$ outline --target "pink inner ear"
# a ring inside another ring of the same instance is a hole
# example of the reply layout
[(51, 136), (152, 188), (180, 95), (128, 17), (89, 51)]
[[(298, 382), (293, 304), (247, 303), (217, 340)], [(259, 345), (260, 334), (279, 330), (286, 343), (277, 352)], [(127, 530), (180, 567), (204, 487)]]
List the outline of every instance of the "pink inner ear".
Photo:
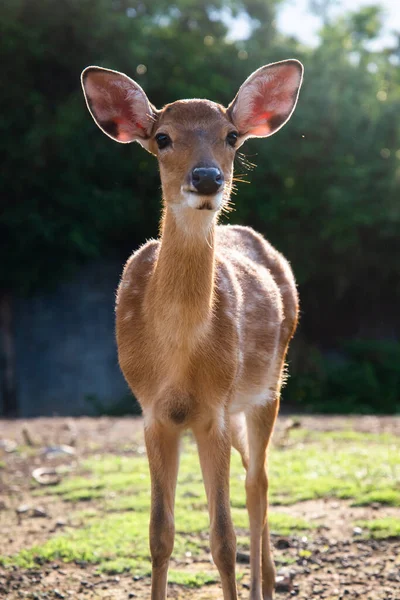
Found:
[(246, 101), (250, 104), (250, 109), (246, 121), (246, 125), (252, 136), (267, 136), (273, 133), (283, 124), (290, 115), (295, 103), (295, 95), (298, 85), (298, 70), (291, 65), (280, 65), (262, 73), (249, 82)]
[(264, 123), (270, 119), (274, 113), (270, 111), (259, 112), (255, 110), (253, 112), (253, 116), (252, 121), (255, 125)]
[(138, 139), (143, 139), (147, 137), (150, 120), (151, 108), (143, 91), (135, 83), (122, 74), (104, 71), (95, 71), (88, 74), (84, 81), (84, 85), (89, 107), (96, 122), (106, 134), (120, 142), (126, 143)]
[(126, 119), (119, 117), (114, 117), (116, 118), (112, 119), (113, 123), (118, 126), (116, 128), (117, 133), (116, 136), (119, 141), (126, 142), (130, 141), (131, 137), (127, 130), (129, 127), (129, 123)]
[(251, 114), (248, 120), (248, 124), (250, 127), (253, 135), (257, 136), (268, 135), (271, 131), (268, 121), (274, 116), (275, 112), (273, 109), (266, 110), (266, 106), (271, 103), (274, 104), (275, 99), (270, 97), (269, 88), (269, 81), (264, 81), (259, 83), (256, 96), (253, 101), (252, 106)]
[(121, 117), (114, 117), (112, 120), (115, 125), (117, 125), (117, 139), (122, 142), (127, 142), (131, 141), (132, 137), (132, 125), (141, 131), (145, 132), (145, 128), (142, 124), (135, 120), (131, 121), (125, 118)]
[(273, 116), (273, 111), (266, 111), (259, 113), (257, 111), (253, 111), (253, 114), (251, 120), (251, 131), (254, 136), (265, 136), (271, 132), (271, 128), (268, 123), (269, 119)]

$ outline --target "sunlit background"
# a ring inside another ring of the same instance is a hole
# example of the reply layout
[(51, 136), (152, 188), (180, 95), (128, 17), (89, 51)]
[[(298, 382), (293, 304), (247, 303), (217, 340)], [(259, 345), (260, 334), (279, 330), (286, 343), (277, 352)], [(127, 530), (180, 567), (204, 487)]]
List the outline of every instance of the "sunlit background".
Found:
[(118, 369), (114, 336), (113, 298), (124, 261), (144, 240), (157, 235), (160, 212), (160, 184), (155, 160), (137, 145), (119, 146), (102, 135), (86, 112), (78, 75), (90, 63), (126, 72), (140, 83), (156, 107), (183, 97), (206, 97), (227, 105), (245, 78), (260, 65), (294, 56), (305, 64), (305, 78), (296, 113), (282, 131), (268, 140), (249, 140), (235, 170), (251, 183), (238, 185), (230, 222), (248, 224), (264, 234), (290, 260), (298, 281), (301, 303), (301, 322), (289, 355), (289, 376), (282, 405), (296, 411), (386, 413), (400, 412), (400, 233), (400, 3), (387, 0), (375, 3), (358, 0), (61, 0), (17, 0), (0, 3), (0, 54), (2, 58), (0, 129), (3, 151), (0, 167), (2, 184), (0, 223), (0, 304), (1, 382), (0, 415), (124, 414), (138, 410)]

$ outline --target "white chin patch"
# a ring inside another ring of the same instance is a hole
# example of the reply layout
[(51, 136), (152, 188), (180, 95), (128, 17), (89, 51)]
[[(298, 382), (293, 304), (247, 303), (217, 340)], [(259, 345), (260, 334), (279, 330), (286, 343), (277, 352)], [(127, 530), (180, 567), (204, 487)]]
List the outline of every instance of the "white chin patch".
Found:
[(223, 204), (223, 190), (212, 196), (201, 196), (195, 193), (190, 192), (181, 188), (180, 203), (171, 204), (170, 206), (175, 216), (177, 223), (182, 230), (192, 237), (198, 235), (203, 236), (207, 236), (211, 226)]
[(218, 211), (221, 207), (223, 202), (223, 191), (219, 192), (213, 196), (202, 196), (198, 194), (182, 190), (181, 189), (183, 204), (191, 208), (202, 211), (210, 211), (214, 212)]

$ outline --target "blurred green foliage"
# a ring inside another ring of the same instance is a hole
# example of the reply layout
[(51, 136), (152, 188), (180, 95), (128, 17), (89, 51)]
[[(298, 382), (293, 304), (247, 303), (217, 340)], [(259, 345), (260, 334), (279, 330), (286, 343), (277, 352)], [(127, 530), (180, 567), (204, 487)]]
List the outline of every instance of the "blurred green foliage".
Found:
[(298, 404), (307, 410), (323, 413), (371, 413), (386, 414), (395, 412), (400, 414), (400, 346), (399, 342), (352, 340), (344, 342), (340, 347), (341, 353), (323, 354), (318, 348), (307, 348), (307, 359), (294, 376), (288, 379), (286, 395), (290, 398), (295, 398)]
[[(86, 111), (78, 75), (90, 63), (126, 72), (140, 83), (156, 106), (184, 97), (207, 97), (227, 105), (246, 76), (263, 64), (293, 56), (305, 62), (305, 79), (298, 107), (290, 123), (273, 139), (248, 141), (244, 151), (257, 168), (247, 175), (252, 185), (240, 185), (232, 221), (249, 224), (263, 233), (288, 257), (297, 276), (302, 304), (301, 329), (292, 356), (292, 379), (286, 395), (301, 402), (305, 395), (322, 409), (328, 395), (337, 407), (395, 410), (400, 398), (398, 345), (388, 353), (377, 346), (371, 355), (346, 343), (352, 339), (398, 339), (400, 330), (399, 228), (400, 140), (400, 37), (396, 47), (373, 51), (370, 44), (381, 30), (381, 9), (371, 6), (333, 20), (324, 17), (318, 47), (312, 48), (279, 34), (274, 21), (281, 0), (12, 0), (0, 0), (0, 52), (2, 59), (3, 86), (0, 103), (2, 206), (0, 217), (0, 238), (7, 260), (0, 261), (0, 288), (24, 295), (52, 284), (69, 274), (84, 260), (110, 253), (125, 257), (145, 239), (156, 234), (160, 210), (160, 187), (155, 160), (138, 146), (116, 145), (100, 133)], [(247, 14), (253, 28), (250, 37), (242, 42), (229, 39), (226, 15)], [(338, 365), (324, 351), (335, 348), (345, 363)], [(315, 346), (318, 353), (318, 368), (310, 370)], [(237, 173), (244, 173), (244, 166), (238, 160)], [(321, 14), (324, 2), (317, 2)]]

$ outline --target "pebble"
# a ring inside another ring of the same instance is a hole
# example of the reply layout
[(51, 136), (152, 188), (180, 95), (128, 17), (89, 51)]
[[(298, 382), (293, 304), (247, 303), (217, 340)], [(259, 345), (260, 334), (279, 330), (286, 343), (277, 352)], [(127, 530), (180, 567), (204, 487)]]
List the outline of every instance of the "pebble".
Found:
[(278, 576), (276, 579), (276, 591), (279, 592), (291, 592), (292, 590), (292, 581), (290, 575), (285, 575), (283, 576)]
[(39, 518), (46, 518), (49, 516), (45, 509), (41, 507), (37, 507), (32, 509), (32, 517)]

